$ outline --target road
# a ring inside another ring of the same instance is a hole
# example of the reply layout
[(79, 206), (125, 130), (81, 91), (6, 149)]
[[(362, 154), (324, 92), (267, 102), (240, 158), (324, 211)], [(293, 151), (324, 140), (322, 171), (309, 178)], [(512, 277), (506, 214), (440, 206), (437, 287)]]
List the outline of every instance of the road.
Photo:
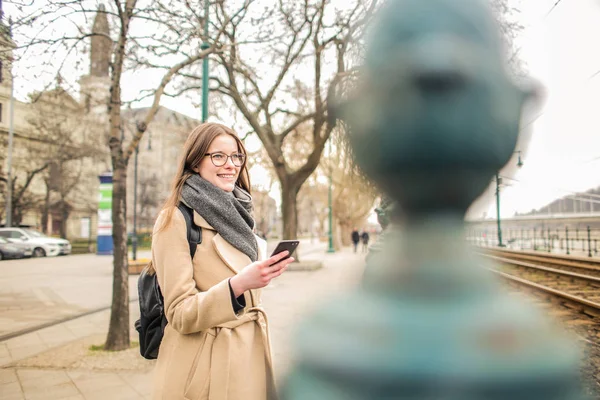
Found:
[[(36, 258), (16, 260), (8, 260), (0, 262), (0, 340), (16, 333), (72, 316), (107, 307), (111, 304), (112, 288), (112, 256), (101, 256), (93, 254), (85, 254), (56, 257)], [(307, 254), (323, 248), (324, 244), (316, 241), (302, 240), (299, 254)], [(129, 277), (129, 291), (131, 299), (137, 299), (137, 274)], [(139, 258), (150, 257), (150, 251), (139, 251)], [(275, 246), (277, 241), (267, 243), (270, 252)]]

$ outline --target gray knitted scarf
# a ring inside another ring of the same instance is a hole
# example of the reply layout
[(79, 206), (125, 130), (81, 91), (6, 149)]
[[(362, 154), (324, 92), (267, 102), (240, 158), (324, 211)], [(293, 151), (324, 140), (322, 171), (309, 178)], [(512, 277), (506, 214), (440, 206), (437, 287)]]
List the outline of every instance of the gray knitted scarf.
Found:
[(196, 174), (187, 179), (182, 189), (182, 200), (199, 214), (230, 244), (245, 254), (254, 262), (258, 259), (257, 243), (253, 233), (254, 221), (251, 215), (252, 209), (252, 198), (248, 192), (236, 186), (233, 192), (226, 192)]

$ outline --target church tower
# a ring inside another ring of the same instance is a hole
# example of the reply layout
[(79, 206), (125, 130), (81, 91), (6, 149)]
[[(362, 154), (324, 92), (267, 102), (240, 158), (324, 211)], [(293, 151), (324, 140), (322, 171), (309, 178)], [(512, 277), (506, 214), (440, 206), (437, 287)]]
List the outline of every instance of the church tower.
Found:
[(86, 111), (106, 116), (109, 97), (110, 80), (109, 71), (112, 44), (106, 10), (104, 5), (100, 4), (97, 11), (92, 29), (90, 60), (90, 71), (88, 75), (81, 77), (80, 82), (81, 100)]

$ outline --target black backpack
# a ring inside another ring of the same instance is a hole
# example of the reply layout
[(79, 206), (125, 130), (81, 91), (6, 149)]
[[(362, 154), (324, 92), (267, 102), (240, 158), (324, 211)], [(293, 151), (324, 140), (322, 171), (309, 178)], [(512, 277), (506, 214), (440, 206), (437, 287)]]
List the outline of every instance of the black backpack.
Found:
[[(140, 354), (147, 359), (156, 359), (163, 336), (165, 327), (167, 324), (164, 307), (164, 300), (158, 282), (155, 270), (150, 263), (141, 273), (138, 279), (138, 287), (140, 314), (140, 319), (135, 322), (135, 327), (139, 334)], [(187, 234), (187, 238), (189, 245), (191, 258), (193, 259), (198, 244), (202, 242), (201, 228), (197, 226), (193, 223), (193, 210), (181, 202), (178, 207), (182, 213), (186, 222)]]

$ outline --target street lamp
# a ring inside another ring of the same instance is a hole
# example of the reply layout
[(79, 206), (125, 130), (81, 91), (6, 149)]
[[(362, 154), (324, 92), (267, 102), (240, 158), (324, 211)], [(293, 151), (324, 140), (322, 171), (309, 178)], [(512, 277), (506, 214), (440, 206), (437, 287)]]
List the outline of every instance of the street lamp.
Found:
[[(134, 166), (134, 179), (133, 202), (133, 225), (132, 248), (132, 260), (137, 261), (137, 244), (138, 240), (137, 231), (137, 199), (138, 171), (138, 161), (139, 145), (135, 147)], [(151, 134), (152, 133), (148, 132), (148, 143), (147, 150), (151, 150)]]
[[(208, 115), (208, 98), (209, 72), (208, 55), (205, 55), (203, 61), (202, 91), (202, 122), (206, 122)], [(200, 48), (204, 51), (210, 47), (207, 41), (208, 37), (209, 13), (209, 2), (205, 0), (204, 19), (204, 40)]]
[[(497, 213), (497, 229), (498, 243), (498, 247), (505, 247), (502, 241), (501, 221), (500, 212), (500, 191), (501, 179), (498, 171), (495, 176), (496, 184), (496, 191)], [(517, 165), (519, 168), (523, 166), (521, 155), (521, 151), (517, 151), (514, 153), (518, 154), (518, 158)]]
[[(10, 64), (10, 79), (11, 81), (9, 107), (9, 122), (8, 143), (7, 166), (7, 185), (6, 210), (6, 218), (5, 227), (12, 227), (13, 201), (12, 203), (13, 189), (12, 182), (13, 184), (12, 167), (13, 144), (14, 138), (14, 78), (12, 65), (12, 61)], [(9, 34), (12, 39), (12, 19), (9, 26)]]
[(329, 177), (328, 200), (328, 213), (329, 223), (328, 242), (328, 246), (327, 253), (334, 253), (335, 251), (333, 244), (333, 227), (332, 204), (332, 168), (331, 151), (332, 153), (331, 144), (331, 137), (328, 144), (329, 162)]

